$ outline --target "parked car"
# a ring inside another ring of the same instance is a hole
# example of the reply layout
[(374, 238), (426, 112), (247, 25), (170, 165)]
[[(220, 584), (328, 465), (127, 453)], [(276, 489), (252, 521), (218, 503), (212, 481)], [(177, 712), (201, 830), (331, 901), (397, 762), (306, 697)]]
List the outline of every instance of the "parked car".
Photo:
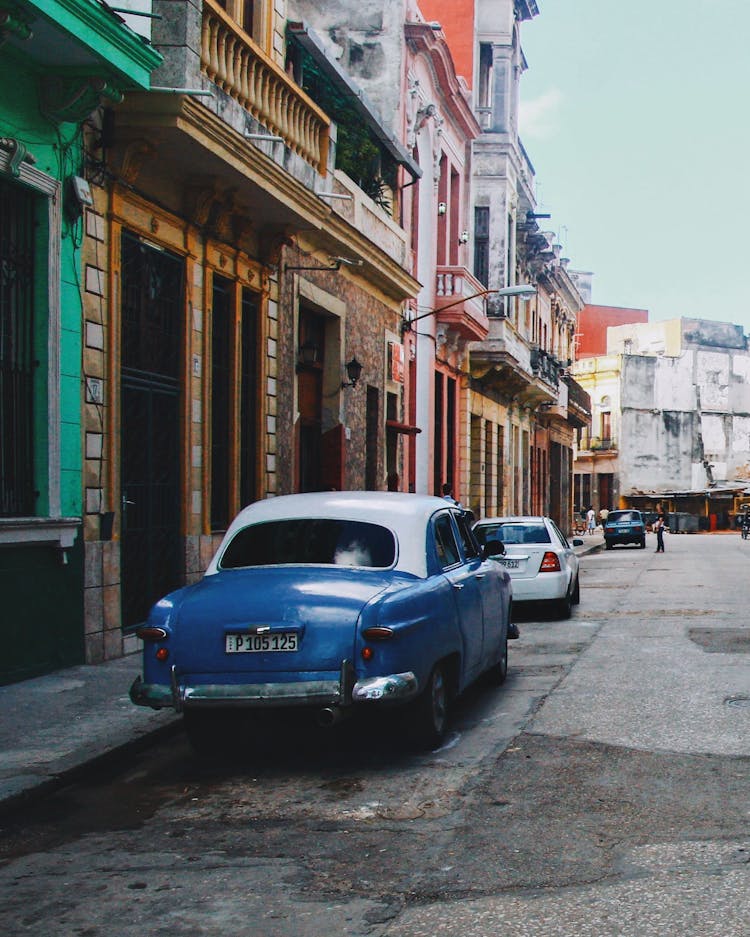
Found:
[(450, 700), (485, 672), (501, 684), (507, 673), (511, 588), (508, 573), (489, 558), (504, 551), (501, 543), (489, 539), (480, 547), (460, 509), (441, 498), (393, 492), (333, 492), (283, 496), (258, 502), (241, 511), (229, 528), (201, 581), (161, 598), (137, 633), (143, 641), (143, 675), (132, 684), (130, 697), (135, 704), (182, 711), (189, 739), (198, 751), (211, 751), (221, 739), (222, 723), (229, 709), (252, 711), (293, 707), (316, 711), (319, 722), (329, 724), (361, 711), (403, 706), (409, 731), (420, 746), (437, 746), (445, 734)]
[(570, 543), (551, 518), (544, 516), (512, 516), (481, 519), (474, 524), (473, 530), (481, 545), (496, 540), (502, 541), (506, 553), (494, 557), (494, 561), (509, 572), (512, 586), (513, 602), (540, 601), (550, 603), (562, 618), (569, 618), (573, 604), (580, 602), (579, 561), (572, 547), (583, 545), (584, 541), (578, 537)]
[(645, 548), (646, 521), (641, 511), (632, 509), (611, 511), (603, 528), (606, 549), (610, 550), (617, 544), (636, 544), (641, 548)]

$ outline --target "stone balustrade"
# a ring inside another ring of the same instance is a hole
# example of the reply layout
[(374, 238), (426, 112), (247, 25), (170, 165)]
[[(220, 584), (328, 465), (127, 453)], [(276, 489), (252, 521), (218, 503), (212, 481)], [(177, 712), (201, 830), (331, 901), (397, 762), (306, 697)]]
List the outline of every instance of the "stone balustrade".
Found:
[(281, 136), (285, 145), (315, 168), (320, 175), (326, 175), (331, 120), (233, 21), (214, 0), (204, 0), (201, 43), (201, 70), (206, 77), (233, 98), (273, 135)]

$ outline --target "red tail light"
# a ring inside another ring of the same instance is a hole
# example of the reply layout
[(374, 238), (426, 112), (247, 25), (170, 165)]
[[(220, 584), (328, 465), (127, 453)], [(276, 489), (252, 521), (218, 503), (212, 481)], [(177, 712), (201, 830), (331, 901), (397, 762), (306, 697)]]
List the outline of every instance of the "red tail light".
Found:
[(369, 641), (378, 641), (387, 640), (393, 637), (394, 632), (391, 628), (380, 626), (373, 626), (365, 629), (362, 633), (364, 638)]
[(550, 572), (554, 571), (556, 572), (561, 570), (559, 559), (556, 553), (547, 550), (544, 555), (540, 568), (540, 572)]

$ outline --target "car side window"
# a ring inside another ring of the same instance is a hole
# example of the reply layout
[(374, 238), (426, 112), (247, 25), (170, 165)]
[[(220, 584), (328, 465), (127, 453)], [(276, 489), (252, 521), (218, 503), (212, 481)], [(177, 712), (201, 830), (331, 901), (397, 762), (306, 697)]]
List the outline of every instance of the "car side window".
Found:
[(464, 515), (454, 515), (456, 520), (459, 533), (459, 538), (463, 548), (464, 556), (468, 559), (474, 558), (480, 555), (480, 548), (473, 534), (467, 519)]
[(439, 562), (443, 569), (453, 566), (460, 562), (460, 556), (453, 530), (449, 513), (443, 513), (436, 519), (434, 529), (436, 550)]

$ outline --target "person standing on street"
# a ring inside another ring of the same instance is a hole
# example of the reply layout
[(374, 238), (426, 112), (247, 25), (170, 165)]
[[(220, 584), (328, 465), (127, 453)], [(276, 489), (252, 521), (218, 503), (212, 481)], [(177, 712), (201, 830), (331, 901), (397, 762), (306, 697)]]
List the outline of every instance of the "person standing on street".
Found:
[(657, 516), (653, 525), (653, 529), (657, 536), (657, 546), (655, 552), (660, 553), (665, 552), (664, 547), (664, 530), (666, 526), (666, 515), (660, 502), (657, 506)]
[(596, 516), (594, 511), (593, 506), (590, 505), (587, 512), (586, 516), (587, 524), (587, 528), (589, 535), (593, 535), (595, 530), (596, 524)]
[(442, 495), (443, 499), (448, 501), (461, 508), (460, 502), (453, 496), (452, 489), (452, 485), (449, 483), (444, 483), (442, 486)]

